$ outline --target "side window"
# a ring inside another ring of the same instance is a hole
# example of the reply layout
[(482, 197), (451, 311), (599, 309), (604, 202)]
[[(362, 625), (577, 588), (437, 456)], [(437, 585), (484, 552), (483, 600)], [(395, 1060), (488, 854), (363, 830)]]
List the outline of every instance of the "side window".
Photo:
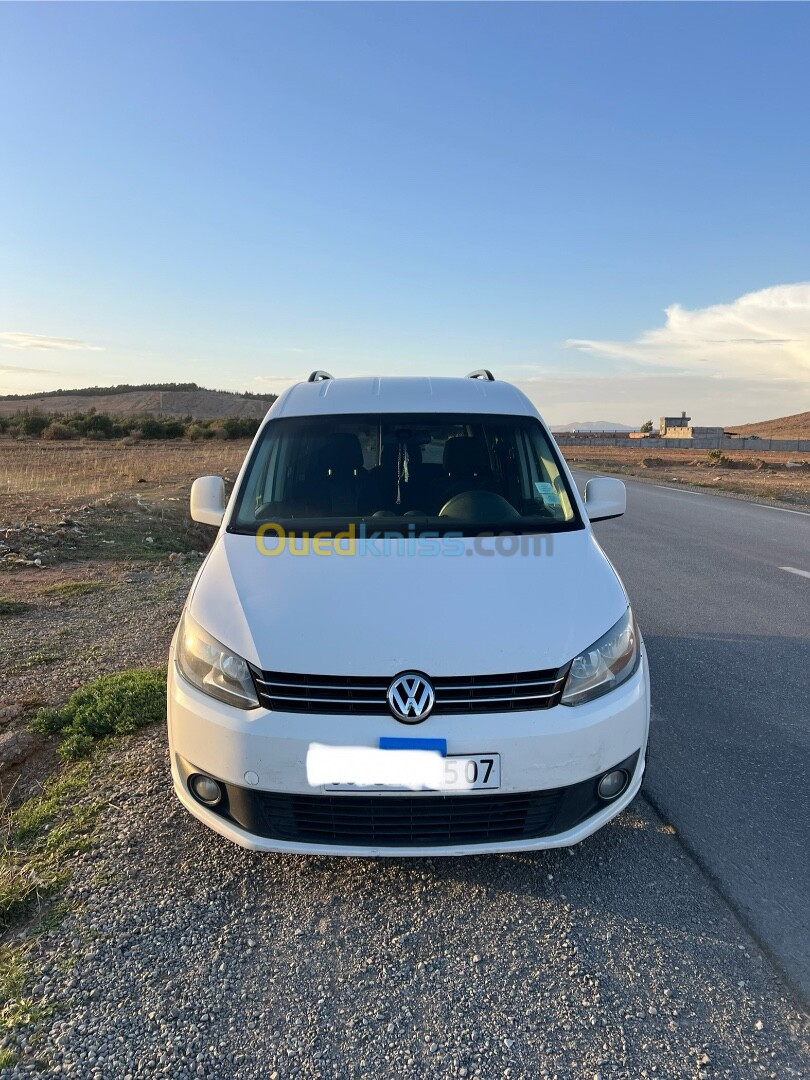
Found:
[(265, 503), (274, 501), (284, 497), (280, 492), (279, 463), (282, 445), (287, 440), (272, 440), (269, 444), (270, 449), (264, 472), (263, 495), (261, 502)]
[(567, 521), (573, 517), (573, 509), (561, 475), (552, 455), (548, 444), (540, 429), (536, 427), (531, 430), (530, 439), (534, 463), (539, 476), (532, 480), (536, 498), (540, 497), (546, 509), (552, 512), (558, 519)]

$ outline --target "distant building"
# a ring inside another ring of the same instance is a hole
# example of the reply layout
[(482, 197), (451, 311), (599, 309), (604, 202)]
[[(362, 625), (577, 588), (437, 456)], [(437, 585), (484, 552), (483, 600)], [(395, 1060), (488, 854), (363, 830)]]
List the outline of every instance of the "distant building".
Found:
[(682, 438), (691, 438), (691, 430), (689, 426), (692, 418), (688, 417), (684, 411), (680, 417), (660, 417), (659, 424), (659, 433), (660, 437)]
[(680, 417), (661, 417), (659, 421), (659, 435), (663, 438), (671, 438), (684, 439), (722, 437), (725, 430), (721, 427), (704, 427), (691, 426), (691, 418), (683, 411)]
[(723, 427), (709, 426), (700, 427), (694, 426), (690, 429), (694, 438), (721, 437), (725, 435), (725, 431)]

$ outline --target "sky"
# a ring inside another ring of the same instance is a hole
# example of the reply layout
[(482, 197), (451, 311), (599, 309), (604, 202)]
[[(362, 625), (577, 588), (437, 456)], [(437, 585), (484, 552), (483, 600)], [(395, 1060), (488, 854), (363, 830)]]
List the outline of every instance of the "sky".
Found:
[(810, 4), (18, 4), (0, 4), (0, 394), (107, 384), (192, 380), (213, 388), (274, 392), (318, 367), (335, 374), (463, 374), (482, 365), (525, 388), (550, 423), (603, 420), (631, 424), (686, 410), (696, 424), (741, 423), (810, 410)]

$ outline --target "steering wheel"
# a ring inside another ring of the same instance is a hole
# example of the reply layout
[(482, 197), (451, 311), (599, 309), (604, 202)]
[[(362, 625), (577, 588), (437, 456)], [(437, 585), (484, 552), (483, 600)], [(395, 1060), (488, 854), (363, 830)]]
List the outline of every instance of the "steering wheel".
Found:
[(460, 519), (478, 524), (487, 524), (520, 521), (522, 516), (505, 498), (493, 492), (478, 490), (470, 490), (451, 497), (440, 509), (439, 517), (448, 517)]

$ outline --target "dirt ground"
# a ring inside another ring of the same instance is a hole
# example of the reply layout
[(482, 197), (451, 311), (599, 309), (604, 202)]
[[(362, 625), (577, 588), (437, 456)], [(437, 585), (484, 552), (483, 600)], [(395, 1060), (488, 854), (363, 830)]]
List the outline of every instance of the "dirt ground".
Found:
[(776, 452), (728, 451), (695, 451), (687, 449), (654, 449), (616, 448), (593, 446), (562, 446), (562, 453), (572, 466), (641, 478), (661, 483), (676, 483), (802, 508), (810, 508), (810, 459), (805, 455)]
[(211, 472), (233, 481), (249, 446), (249, 441), (214, 441), (202, 443), (31, 443), (0, 441), (0, 802), (16, 803), (31, 794), (56, 764), (52, 741), (32, 732), (27, 724), (39, 707), (61, 705), (76, 688), (102, 675), (131, 668), (162, 665), (184, 600), (203, 555), (214, 536), (214, 529), (192, 523), (187, 508), (192, 479)]

